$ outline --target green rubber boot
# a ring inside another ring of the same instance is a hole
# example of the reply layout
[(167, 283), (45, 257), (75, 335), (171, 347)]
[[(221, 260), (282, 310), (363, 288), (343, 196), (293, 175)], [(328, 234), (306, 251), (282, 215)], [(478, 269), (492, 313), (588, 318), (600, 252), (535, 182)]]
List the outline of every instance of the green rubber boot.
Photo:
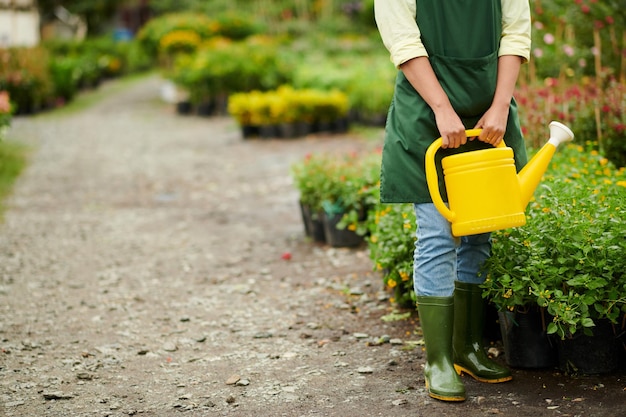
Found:
[(452, 342), (454, 311), (453, 297), (432, 297), (418, 296), (417, 300), (419, 317), (426, 348), (426, 364), (424, 372), (426, 387), (430, 396), (443, 401), (464, 401), (466, 397), (464, 384), (455, 370), (452, 358), (453, 353)]
[(498, 383), (512, 380), (511, 372), (506, 368), (488, 358), (482, 343), (484, 323), (485, 305), (482, 296), (482, 291), (478, 284), (470, 284), (456, 281), (454, 296), (454, 331), (453, 335), (454, 366), (459, 375), (465, 373), (479, 381), (489, 383)]

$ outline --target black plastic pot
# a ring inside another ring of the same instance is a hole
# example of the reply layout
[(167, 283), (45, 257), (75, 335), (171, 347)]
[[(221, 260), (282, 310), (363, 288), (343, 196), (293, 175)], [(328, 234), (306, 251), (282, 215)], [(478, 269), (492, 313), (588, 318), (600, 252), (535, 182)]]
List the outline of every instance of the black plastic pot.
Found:
[(331, 215), (324, 213), (323, 220), (326, 239), (327, 243), (333, 247), (355, 247), (361, 245), (364, 241), (363, 237), (353, 231), (346, 229), (338, 229), (337, 225), (341, 220), (344, 214), (337, 214)]
[(591, 375), (592, 374), (608, 374), (621, 368), (626, 354), (620, 338), (620, 331), (607, 320), (596, 320), (596, 325), (592, 328), (593, 336), (589, 336), (582, 333), (578, 333), (571, 337), (563, 340), (559, 340), (558, 347), (558, 355), (559, 369), (566, 373)]
[(183, 101), (181, 102), (176, 103), (176, 110), (177, 114), (184, 115), (189, 115), (192, 111), (192, 104), (187, 101)]
[(301, 201), (300, 204), (301, 214), (306, 236), (312, 238), (314, 241), (324, 243), (326, 242), (326, 238), (324, 224), (321, 213), (314, 213), (309, 206), (304, 204)]
[(512, 367), (523, 368), (544, 368), (555, 367), (557, 363), (557, 354), (556, 347), (546, 331), (547, 317), (547, 313), (534, 306), (527, 311), (499, 312), (500, 327), (505, 351), (505, 358), (508, 365)]

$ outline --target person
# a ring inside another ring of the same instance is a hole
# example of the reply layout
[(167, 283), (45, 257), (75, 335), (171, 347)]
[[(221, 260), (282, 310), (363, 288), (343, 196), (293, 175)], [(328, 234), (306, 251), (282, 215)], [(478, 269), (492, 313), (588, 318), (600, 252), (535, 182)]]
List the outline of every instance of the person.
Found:
[[(427, 148), (437, 138), (442, 137), (442, 145), (437, 155), (441, 192), (447, 202), (439, 160), (449, 154), (495, 146), (503, 140), (513, 149), (517, 171), (528, 161), (513, 94), (521, 67), (530, 57), (531, 21), (528, 0), (374, 0), (376, 22), (383, 42), (398, 70), (394, 93), (387, 117), (381, 167), (381, 202), (386, 203), (413, 203), (417, 221), (416, 243), (414, 255), (414, 282), (418, 312), (426, 349), (425, 382), (430, 397), (446, 401), (464, 401), (467, 395), (460, 375), (467, 374), (479, 381), (493, 383), (512, 380), (511, 371), (487, 357), (482, 344), (484, 321), (484, 302), (479, 285), (485, 281), (479, 268), (491, 254), (491, 236), (487, 233), (456, 238), (452, 235), (450, 225), (432, 205), (425, 178), (424, 159)], [(483, 129), (477, 138), (467, 138), (465, 129)], [(489, 184), (475, 184), (483, 188)]]

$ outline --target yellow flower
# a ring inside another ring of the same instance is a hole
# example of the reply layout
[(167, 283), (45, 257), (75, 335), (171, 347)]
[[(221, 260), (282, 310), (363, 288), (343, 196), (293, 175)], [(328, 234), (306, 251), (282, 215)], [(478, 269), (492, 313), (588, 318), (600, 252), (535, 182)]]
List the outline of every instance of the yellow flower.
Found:
[(389, 280), (387, 284), (390, 288), (393, 288), (397, 286), (397, 283), (393, 280)]
[(622, 187), (626, 187), (626, 181), (619, 181), (615, 184)]
[(403, 271), (402, 270), (399, 274), (403, 282), (404, 281), (408, 281), (410, 278), (409, 274), (407, 272)]
[(542, 210), (542, 212), (547, 213), (548, 213), (552, 210), (550, 208), (546, 207), (545, 206)]
[(404, 229), (411, 229), (411, 227), (412, 227), (410, 223), (404, 223), (403, 225)]
[(349, 225), (348, 226), (348, 230), (353, 231), (355, 231), (357, 228), (356, 224), (351, 224)]
[(378, 241), (378, 237), (376, 235), (372, 235), (370, 238), (370, 241), (373, 243), (377, 243)]

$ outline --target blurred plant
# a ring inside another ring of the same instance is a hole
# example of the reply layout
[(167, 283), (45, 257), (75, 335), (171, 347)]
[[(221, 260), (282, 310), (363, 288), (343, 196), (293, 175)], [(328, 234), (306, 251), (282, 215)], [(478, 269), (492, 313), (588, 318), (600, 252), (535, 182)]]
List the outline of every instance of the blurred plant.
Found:
[(0, 49), (0, 84), (0, 90), (7, 90), (15, 107), (16, 114), (24, 114), (39, 110), (47, 105), (50, 100), (53, 86), (49, 71), (49, 52), (40, 46), (35, 48), (20, 48)]
[(299, 122), (335, 121), (347, 114), (348, 108), (348, 100), (346, 95), (338, 91), (324, 91), (309, 89), (298, 90), (288, 86), (282, 86), (277, 89), (265, 92), (255, 91), (248, 93), (240, 93), (231, 95), (229, 101), (229, 111), (241, 124), (264, 125)]
[(9, 94), (7, 91), (0, 91), (0, 140), (4, 139), (5, 129), (11, 124), (12, 112), (12, 107)]
[(174, 30), (161, 37), (159, 44), (159, 50), (162, 54), (171, 56), (180, 53), (192, 53), (196, 51), (201, 42), (201, 38), (195, 31), (187, 30)]

